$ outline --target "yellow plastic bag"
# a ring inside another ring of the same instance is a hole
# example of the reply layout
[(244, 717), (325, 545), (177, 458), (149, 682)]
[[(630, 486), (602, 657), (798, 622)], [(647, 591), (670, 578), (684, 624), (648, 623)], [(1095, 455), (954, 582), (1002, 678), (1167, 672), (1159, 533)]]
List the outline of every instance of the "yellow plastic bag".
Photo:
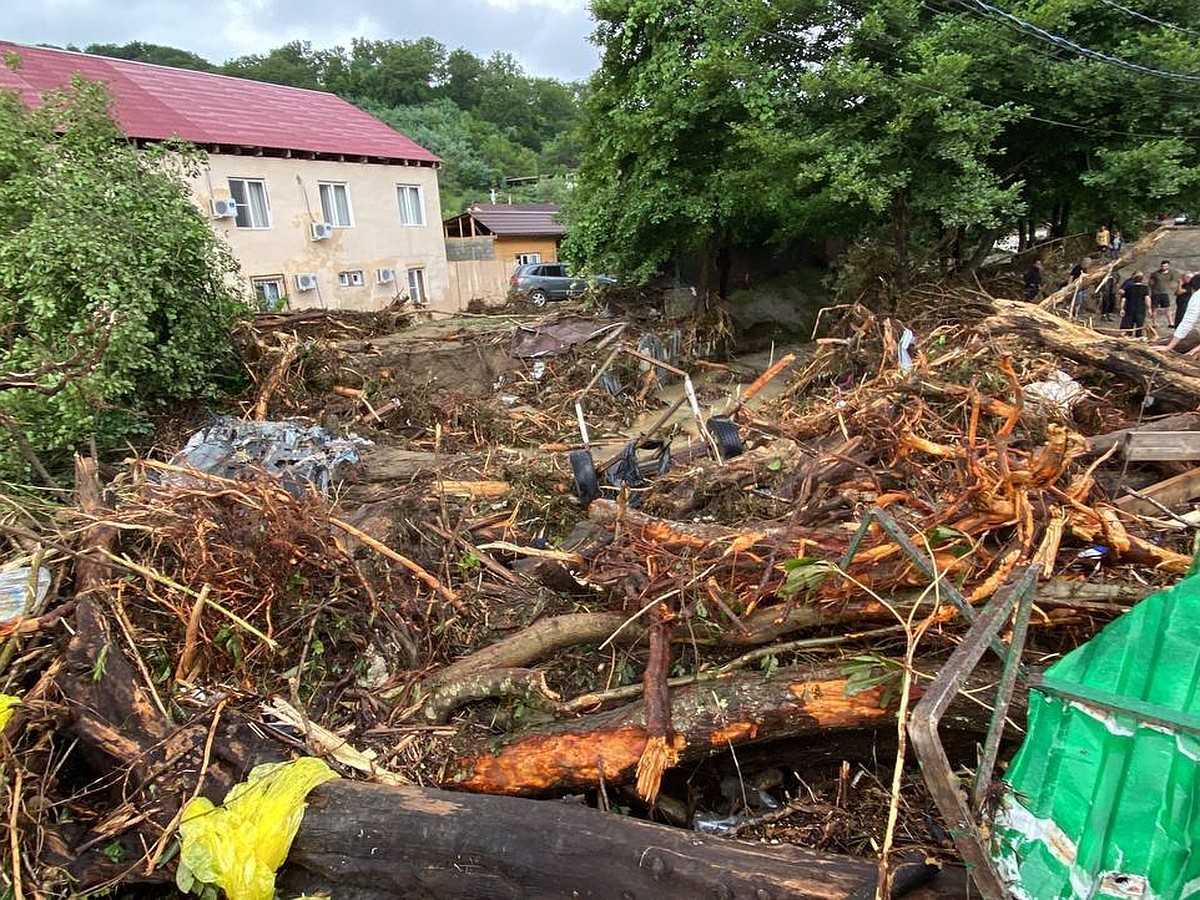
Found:
[(276, 870), (283, 864), (303, 817), (306, 795), (316, 786), (337, 777), (320, 758), (303, 757), (290, 762), (265, 764), (253, 768), (246, 781), (234, 786), (218, 808), (205, 798), (194, 799), (185, 807), (179, 828), (181, 844), (176, 884), (183, 891), (211, 895), (218, 886), (230, 900), (273, 900)]
[(5, 694), (0, 694), (0, 731), (4, 728), (12, 717), (14, 708), (20, 704), (20, 699), (14, 696)]

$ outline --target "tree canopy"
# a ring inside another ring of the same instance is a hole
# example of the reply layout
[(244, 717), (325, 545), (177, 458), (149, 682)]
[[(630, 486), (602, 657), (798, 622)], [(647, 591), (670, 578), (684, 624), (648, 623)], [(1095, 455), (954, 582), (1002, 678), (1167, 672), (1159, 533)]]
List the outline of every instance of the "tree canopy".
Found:
[(1149, 20), (1118, 4), (1088, 0), (1009, 0), (1002, 9), (983, 0), (790, 0), (760, 5), (718, 0), (700, 7), (680, 0), (595, 0), (602, 59), (587, 108), (579, 186), (570, 209), (569, 253), (579, 264), (646, 277), (680, 254), (697, 253), (717, 265), (729, 243), (827, 236), (884, 240), (898, 286), (917, 268), (940, 260), (961, 267), (1002, 232), (1049, 222), (1057, 231), (1088, 230), (1107, 220), (1134, 231), (1148, 215), (1187, 202), (1198, 181), (1195, 89), (1200, 82), (1200, 49), (1188, 25), (1195, 11), (1185, 0), (1162, 0)]

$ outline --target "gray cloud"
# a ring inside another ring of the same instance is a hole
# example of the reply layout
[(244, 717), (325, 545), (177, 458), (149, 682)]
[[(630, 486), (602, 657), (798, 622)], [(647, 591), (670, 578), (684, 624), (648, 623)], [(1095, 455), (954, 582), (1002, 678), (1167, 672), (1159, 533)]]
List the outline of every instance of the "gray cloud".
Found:
[(0, 14), (0, 38), (20, 43), (85, 46), (92, 43), (125, 43), (137, 40), (187, 49), (217, 64), (242, 55), (262, 53), (291, 40), (309, 40), (317, 48), (346, 45), (356, 36), (374, 39), (413, 39), (429, 35), (452, 49), (461, 46), (484, 58), (498, 51), (513, 54), (529, 74), (570, 80), (586, 78), (598, 65), (598, 50), (586, 41), (593, 25), (583, 0), (406, 0), (402, 4), (379, 0), (219, 0), (199, 4), (185, 0), (44, 0), (40, 3), (6, 3)]

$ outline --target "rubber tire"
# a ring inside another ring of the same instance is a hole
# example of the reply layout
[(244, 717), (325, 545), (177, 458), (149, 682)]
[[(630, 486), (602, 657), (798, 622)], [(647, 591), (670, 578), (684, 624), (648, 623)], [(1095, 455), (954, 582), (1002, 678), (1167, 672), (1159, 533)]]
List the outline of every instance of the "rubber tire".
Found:
[(580, 449), (571, 451), (569, 458), (574, 478), (576, 494), (585, 508), (594, 500), (601, 496), (601, 491), (594, 461), (589, 450)]
[(726, 416), (720, 415), (711, 417), (707, 423), (707, 427), (717, 445), (722, 460), (728, 460), (743, 454), (745, 450), (736, 426), (734, 422)]
[(529, 293), (528, 297), (531, 304), (537, 308), (544, 308), (547, 304), (549, 300), (549, 296), (543, 289), (535, 289)]

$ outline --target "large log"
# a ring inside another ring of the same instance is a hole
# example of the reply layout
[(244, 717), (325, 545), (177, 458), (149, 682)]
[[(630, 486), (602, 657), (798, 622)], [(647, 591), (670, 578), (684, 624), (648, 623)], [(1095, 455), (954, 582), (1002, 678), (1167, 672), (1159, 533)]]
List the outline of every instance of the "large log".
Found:
[(665, 827), (572, 804), (454, 793), (412, 786), (388, 787), (335, 780), (314, 790), (289, 856), (277, 882), (283, 896), (324, 891), (342, 900), (380, 900), (398, 898), (520, 898), (573, 897), (653, 898), (657, 900), (748, 897), (835, 900), (874, 896), (875, 863), (793, 847), (743, 843)]
[[(691, 763), (745, 742), (876, 727), (893, 719), (894, 710), (882, 705), (879, 689), (847, 695), (847, 676), (835, 668), (783, 667), (766, 678), (756, 671), (680, 687), (671, 692), (671, 718), (681, 763)], [(595, 788), (602, 780), (615, 784), (630, 781), (647, 743), (645, 704), (641, 700), (610, 710), (541, 727), (524, 729), (506, 744), (463, 755), (449, 765), (442, 785), (476, 792), (531, 795)]]
[[(728, 677), (676, 687), (671, 690), (671, 724), (676, 736), (679, 764), (689, 764), (749, 743), (818, 736), (827, 741), (833, 734), (875, 729), (894, 721), (894, 704), (883, 702), (890, 693), (878, 687), (848, 694), (848, 671), (836, 668), (794, 666), (782, 668), (765, 677), (761, 672), (739, 672)], [(521, 730), (506, 743), (462, 754), (447, 765), (441, 786), (486, 793), (532, 796), (597, 788), (602, 780), (607, 784), (630, 783), (647, 742), (645, 705), (640, 701), (582, 717)], [(979, 731), (986, 727), (986, 717), (980, 717), (978, 708), (964, 703), (943, 720), (948, 727)], [(922, 671), (937, 670), (937, 661), (922, 661), (917, 668)]]
[(996, 334), (1014, 334), (1073, 360), (1111, 372), (1138, 385), (1164, 403), (1180, 408), (1194, 408), (1200, 400), (1200, 367), (1188, 359), (1124, 337), (1103, 335), (1085, 326), (1072, 323), (1034, 305), (994, 297), (992, 303), (995, 313), (984, 322)]

